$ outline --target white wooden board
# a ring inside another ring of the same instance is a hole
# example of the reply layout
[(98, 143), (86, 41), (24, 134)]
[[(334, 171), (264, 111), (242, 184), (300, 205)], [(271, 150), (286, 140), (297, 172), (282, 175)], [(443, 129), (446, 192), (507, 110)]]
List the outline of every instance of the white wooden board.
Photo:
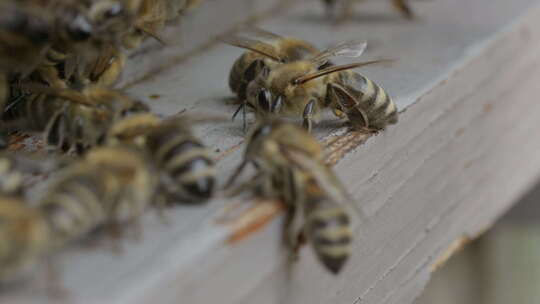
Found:
[[(540, 138), (533, 135), (540, 127), (537, 83), (540, 79), (540, 2), (533, 0), (487, 0), (465, 1), (438, 0), (412, 3), (420, 18), (413, 22), (402, 20), (384, 0), (357, 6), (357, 17), (339, 27), (332, 27), (325, 20), (319, 3), (310, 1), (297, 4), (262, 22), (257, 26), (282, 34), (304, 38), (322, 47), (338, 41), (354, 38), (367, 39), (371, 46), (364, 58), (397, 58), (397, 62), (390, 68), (371, 67), (361, 70), (365, 75), (381, 84), (395, 99), (402, 113), (398, 124), (360, 144), (366, 139), (364, 135), (345, 134), (342, 124), (331, 117), (315, 129), (317, 137), (339, 139), (329, 150), (339, 176), (368, 215), (368, 221), (358, 225), (353, 256), (339, 276), (330, 275), (317, 263), (309, 247), (302, 251), (300, 262), (291, 266), (286, 263), (286, 253), (280, 242), (281, 214), (278, 205), (270, 202), (251, 202), (252, 198), (216, 199), (202, 207), (180, 206), (166, 210), (165, 221), (150, 211), (140, 220), (141, 237), (116, 240), (106, 238), (72, 247), (51, 259), (57, 278), (49, 279), (50, 271), (42, 270), (23, 285), (0, 292), (0, 302), (136, 303), (320, 303), (411, 303), (428, 280), (431, 266), (453, 241), (464, 236), (474, 236), (493, 223), (540, 174)], [(131, 71), (126, 76), (129, 94), (147, 99), (157, 113), (172, 114), (185, 109), (189, 112), (232, 114), (235, 107), (224, 102), (231, 94), (226, 86), (229, 69), (241, 50), (217, 44), (138, 82), (130, 81), (151, 70), (153, 58), (135, 56), (130, 64), (144, 66), (144, 71)], [(240, 161), (243, 135), (240, 120), (233, 123), (204, 125), (197, 128), (197, 134), (217, 151), (221, 182)], [(208, 5), (223, 5), (224, 1), (209, 1)], [(154, 64), (161, 66), (163, 58), (157, 57)], [(160, 99), (150, 100), (152, 94), (160, 94)], [(194, 26), (204, 26), (204, 22), (193, 22)], [(112, 244), (122, 249), (119, 253)]]

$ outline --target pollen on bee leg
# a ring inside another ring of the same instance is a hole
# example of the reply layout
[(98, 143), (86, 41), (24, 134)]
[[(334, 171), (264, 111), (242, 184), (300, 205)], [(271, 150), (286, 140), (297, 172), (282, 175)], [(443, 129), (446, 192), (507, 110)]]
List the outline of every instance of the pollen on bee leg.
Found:
[(331, 111), (333, 111), (333, 113), (336, 117), (343, 118), (345, 117), (345, 113), (342, 110), (335, 108)]

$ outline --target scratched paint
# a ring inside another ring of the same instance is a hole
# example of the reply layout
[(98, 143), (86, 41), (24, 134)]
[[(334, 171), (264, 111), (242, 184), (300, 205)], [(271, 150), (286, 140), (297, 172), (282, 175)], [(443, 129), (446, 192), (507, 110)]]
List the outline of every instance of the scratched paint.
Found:
[(232, 219), (225, 221), (221, 221), (220, 223), (227, 226), (230, 229), (231, 233), (226, 243), (233, 245), (249, 237), (262, 229), (284, 210), (284, 205), (279, 200), (258, 200), (248, 208), (240, 213), (239, 215)]
[(447, 248), (437, 259), (430, 267), (430, 272), (434, 272), (444, 266), (450, 258), (458, 252), (462, 250), (465, 246), (471, 242), (472, 238), (468, 236), (462, 236), (451, 243)]

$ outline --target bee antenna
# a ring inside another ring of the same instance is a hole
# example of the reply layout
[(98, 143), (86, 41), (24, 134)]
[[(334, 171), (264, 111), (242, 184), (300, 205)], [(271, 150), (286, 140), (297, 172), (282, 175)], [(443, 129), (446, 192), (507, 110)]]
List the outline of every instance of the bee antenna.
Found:
[(346, 70), (353, 69), (365, 66), (375, 64), (392, 62), (394, 60), (384, 59), (376, 60), (363, 62), (359, 62), (355, 63), (336, 66), (332, 66), (314, 73), (309, 74), (301, 76), (297, 78), (292, 81), (294, 85), (298, 85), (303, 84), (307, 82), (321, 77), (329, 74)]

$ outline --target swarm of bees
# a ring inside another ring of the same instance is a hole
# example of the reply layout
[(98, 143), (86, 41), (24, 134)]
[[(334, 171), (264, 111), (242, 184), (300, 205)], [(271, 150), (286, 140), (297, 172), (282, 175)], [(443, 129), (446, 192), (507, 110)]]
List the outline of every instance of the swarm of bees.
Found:
[[(47, 156), (13, 153), (8, 149), (0, 153), (0, 282), (11, 281), (23, 275), (46, 256), (104, 226), (134, 221), (148, 208), (166, 202), (205, 203), (216, 193), (216, 165), (211, 151), (194, 134), (190, 126), (202, 120), (188, 115), (162, 117), (151, 112), (147, 104), (114, 88), (127, 61), (126, 50), (138, 48), (146, 37), (165, 43), (160, 34), (166, 25), (198, 6), (199, 0), (27, 0), (0, 2), (0, 149), (7, 148), (8, 135), (14, 132), (41, 134)], [(285, 241), (294, 257), (303, 243), (310, 241), (321, 263), (332, 273), (338, 274), (351, 254), (354, 201), (334, 173), (324, 162), (324, 148), (311, 134), (324, 109), (330, 109), (339, 118), (345, 118), (352, 129), (368, 132), (379, 131), (397, 122), (398, 111), (389, 94), (380, 86), (354, 70), (363, 66), (385, 62), (380, 60), (335, 64), (331, 60), (338, 58), (359, 58), (367, 47), (364, 41), (346, 41), (322, 50), (305, 41), (253, 28), (239, 33), (222, 36), (221, 41), (246, 50), (234, 63), (230, 71), (229, 87), (237, 95), (238, 107), (232, 118), (242, 112), (243, 130), (247, 130), (247, 111), (255, 113), (255, 123), (247, 134), (245, 157), (224, 188), (230, 190), (246, 165), (253, 164), (257, 172), (251, 180), (236, 187), (232, 194), (251, 189), (259, 196), (282, 199), (288, 209)], [(57, 171), (37, 199), (29, 199), (24, 176), (46, 174)], [(413, 16), (405, 2), (395, 0), (394, 4), (408, 17)], [(301, 126), (284, 118), (302, 118)], [(330, 12), (338, 1), (326, 0)]]

